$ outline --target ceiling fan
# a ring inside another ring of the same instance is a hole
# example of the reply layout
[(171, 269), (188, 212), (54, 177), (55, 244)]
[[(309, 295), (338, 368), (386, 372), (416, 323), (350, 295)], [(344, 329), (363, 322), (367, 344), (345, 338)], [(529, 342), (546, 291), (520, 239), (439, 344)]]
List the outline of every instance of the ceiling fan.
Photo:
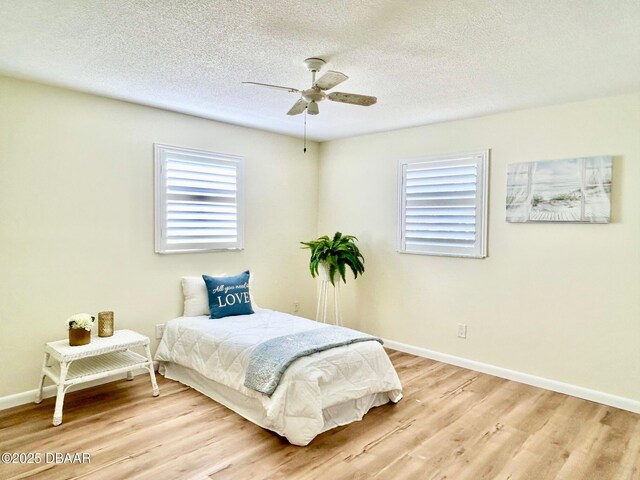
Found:
[(327, 99), (331, 101), (363, 106), (369, 106), (377, 103), (377, 97), (341, 92), (324, 93), (328, 90), (349, 79), (345, 74), (335, 71), (327, 71), (316, 81), (316, 75), (326, 63), (323, 59), (317, 58), (308, 58), (303, 62), (312, 75), (311, 87), (305, 90), (299, 90), (295, 88), (274, 85), (255, 82), (242, 82), (243, 84), (254, 85), (300, 94), (301, 98), (295, 103), (287, 113), (287, 115), (297, 115), (302, 113), (306, 110), (309, 115), (316, 115), (319, 113), (318, 102)]

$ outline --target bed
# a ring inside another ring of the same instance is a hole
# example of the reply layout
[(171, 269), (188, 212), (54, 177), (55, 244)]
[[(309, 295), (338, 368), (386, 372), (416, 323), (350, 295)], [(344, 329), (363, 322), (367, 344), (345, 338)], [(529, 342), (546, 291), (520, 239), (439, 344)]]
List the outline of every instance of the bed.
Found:
[(186, 384), (229, 408), (254, 423), (287, 438), (291, 444), (303, 446), (309, 444), (317, 435), (332, 428), (359, 420), (372, 408), (390, 402), (398, 402), (402, 397), (402, 388), (396, 372), (381, 344), (377, 341), (364, 341), (334, 348), (298, 358), (284, 372), (277, 387), (270, 396), (245, 386), (245, 376), (252, 353), (257, 347), (273, 339), (328, 327), (318, 322), (272, 310), (256, 308), (253, 314), (211, 319), (205, 315), (180, 317), (168, 322), (155, 357), (160, 362), (160, 372), (167, 378)]

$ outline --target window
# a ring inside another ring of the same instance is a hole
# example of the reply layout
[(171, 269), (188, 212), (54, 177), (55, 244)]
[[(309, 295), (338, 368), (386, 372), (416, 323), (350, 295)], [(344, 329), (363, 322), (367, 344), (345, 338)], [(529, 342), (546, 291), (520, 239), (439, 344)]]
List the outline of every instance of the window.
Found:
[(198, 150), (155, 144), (155, 207), (156, 223), (155, 248), (157, 253), (197, 252), (227, 249), (243, 249), (243, 159), (240, 157)]
[(489, 151), (484, 151), (457, 155), (446, 155), (399, 161), (399, 252), (404, 253), (482, 258), (486, 256), (487, 197), (488, 165)]

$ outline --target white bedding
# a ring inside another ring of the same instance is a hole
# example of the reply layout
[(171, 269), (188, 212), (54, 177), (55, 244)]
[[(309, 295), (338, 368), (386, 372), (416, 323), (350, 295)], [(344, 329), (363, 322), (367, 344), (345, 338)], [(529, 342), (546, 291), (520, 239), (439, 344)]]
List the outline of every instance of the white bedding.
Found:
[[(352, 420), (361, 418), (372, 407), (388, 400), (396, 402), (402, 398), (401, 387), (398, 377), (385, 351), (378, 342), (368, 341), (331, 349), (296, 360), (283, 375), (280, 384), (271, 397), (244, 387), (244, 372), (252, 350), (256, 345), (272, 338), (326, 326), (321, 323), (271, 310), (260, 309), (254, 314), (212, 320), (205, 316), (193, 317), (182, 317), (169, 321), (155, 357), (159, 362), (169, 362), (194, 370), (200, 375), (232, 389), (261, 404), (264, 413), (259, 422), (247, 415), (243, 415), (264, 427), (283, 435), (293, 444), (306, 445), (320, 432), (343, 423), (333, 421), (327, 425), (326, 414), (334, 407), (359, 399), (377, 397), (375, 402), (366, 401), (352, 402), (355, 410), (352, 416), (343, 416)], [(239, 410), (225, 402), (231, 409)]]

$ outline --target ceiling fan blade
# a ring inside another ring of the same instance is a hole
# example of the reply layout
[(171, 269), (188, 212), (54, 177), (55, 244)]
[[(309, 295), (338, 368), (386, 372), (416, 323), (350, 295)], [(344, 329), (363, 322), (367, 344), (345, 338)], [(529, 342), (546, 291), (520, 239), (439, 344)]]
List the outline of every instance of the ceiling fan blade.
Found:
[(329, 100), (338, 102), (351, 104), (363, 106), (371, 106), (377, 102), (377, 98), (372, 96), (340, 92), (333, 92), (326, 96)]
[(303, 113), (305, 109), (307, 106), (308, 102), (301, 98), (300, 98), (291, 108), (287, 113), (287, 115), (297, 115)]
[(332, 88), (339, 84), (348, 79), (348, 76), (342, 73), (334, 71), (328, 71), (323, 75), (316, 81), (314, 85), (322, 90), (327, 90)]
[(242, 84), (249, 85), (256, 85), (279, 90), (283, 90), (292, 93), (300, 93), (300, 90), (290, 87), (281, 86), (254, 82), (242, 82)]

